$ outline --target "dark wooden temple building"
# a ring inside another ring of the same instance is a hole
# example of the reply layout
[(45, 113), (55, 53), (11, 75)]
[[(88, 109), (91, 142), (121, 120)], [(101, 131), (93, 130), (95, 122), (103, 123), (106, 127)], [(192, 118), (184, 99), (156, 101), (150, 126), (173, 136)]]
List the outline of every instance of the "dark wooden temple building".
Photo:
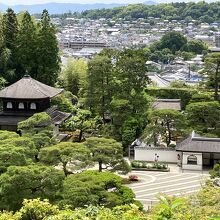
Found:
[(21, 121), (25, 120), (31, 116), (35, 113), (43, 112), (47, 112), (51, 116), (52, 122), (55, 126), (55, 132), (57, 133), (59, 129), (59, 125), (63, 122), (68, 118), (69, 118), (71, 114), (62, 112), (58, 110), (56, 106), (51, 106), (50, 103), (51, 98), (61, 93), (64, 90), (51, 87), (31, 78), (30, 76), (26, 75), (24, 77), (15, 83), (7, 87), (0, 91), (0, 97), (2, 105), (2, 109), (0, 113), (0, 130), (4, 130), (17, 131), (17, 124)]

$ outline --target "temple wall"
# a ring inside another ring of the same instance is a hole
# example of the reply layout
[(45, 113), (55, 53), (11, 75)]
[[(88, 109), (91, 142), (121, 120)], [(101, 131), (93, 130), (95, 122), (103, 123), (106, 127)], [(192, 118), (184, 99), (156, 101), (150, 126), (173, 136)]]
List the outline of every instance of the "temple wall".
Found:
[(177, 152), (173, 149), (168, 149), (154, 148), (136, 147), (135, 146), (134, 155), (134, 159), (137, 160), (152, 162), (154, 161), (155, 155), (156, 153), (159, 157), (158, 160), (159, 162), (174, 163), (178, 163), (178, 157), (177, 155), (181, 153)]
[[(202, 153), (197, 153), (187, 152), (183, 152), (182, 157), (182, 169), (191, 170), (202, 170), (203, 166), (203, 164)], [(196, 156), (197, 160), (197, 164), (188, 164), (188, 160), (187, 158), (192, 155)]]

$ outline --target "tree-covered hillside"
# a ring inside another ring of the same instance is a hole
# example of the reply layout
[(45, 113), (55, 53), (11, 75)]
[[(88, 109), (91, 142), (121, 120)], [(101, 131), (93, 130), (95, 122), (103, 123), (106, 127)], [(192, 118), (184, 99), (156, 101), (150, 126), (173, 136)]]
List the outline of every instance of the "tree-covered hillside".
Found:
[(103, 18), (108, 18), (115, 19), (122, 18), (126, 20), (132, 20), (136, 19), (141, 18), (149, 19), (150, 17), (157, 18), (172, 20), (172, 19), (189, 21), (194, 20), (198, 20), (198, 21), (211, 23), (220, 21), (220, 1), (209, 3), (202, 1), (194, 4), (194, 2), (186, 3), (185, 2), (179, 3), (180, 2), (173, 3), (153, 5), (138, 4), (121, 7), (110, 9), (105, 9), (87, 10), (82, 12), (80, 16), (88, 18), (96, 19)]

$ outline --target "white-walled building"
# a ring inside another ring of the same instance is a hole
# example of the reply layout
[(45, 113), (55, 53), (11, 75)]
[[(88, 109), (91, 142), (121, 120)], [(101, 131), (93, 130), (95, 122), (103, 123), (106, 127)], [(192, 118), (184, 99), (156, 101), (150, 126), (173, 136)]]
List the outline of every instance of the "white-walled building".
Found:
[(181, 155), (181, 165), (183, 169), (200, 170), (202, 170), (204, 166), (205, 167), (213, 167), (219, 160), (220, 162), (220, 138), (213, 138), (203, 137), (199, 135), (194, 132), (192, 132), (192, 134), (187, 138), (181, 142), (177, 144), (177, 146), (176, 151), (180, 153)]
[(188, 137), (182, 141), (178, 143), (176, 148), (160, 147), (153, 147), (140, 142), (135, 145), (134, 150), (134, 159), (137, 160), (145, 161), (149, 162), (153, 162), (155, 155), (159, 155), (158, 161), (168, 163), (175, 163), (179, 165), (184, 170), (203, 170), (203, 168), (212, 168), (216, 163), (220, 161), (220, 138), (214, 138), (202, 137), (194, 132)]

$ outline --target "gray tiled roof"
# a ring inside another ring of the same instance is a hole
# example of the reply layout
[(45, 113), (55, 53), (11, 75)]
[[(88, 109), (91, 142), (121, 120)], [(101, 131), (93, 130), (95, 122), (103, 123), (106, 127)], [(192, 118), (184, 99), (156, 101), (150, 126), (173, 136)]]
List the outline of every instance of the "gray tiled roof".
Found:
[(53, 106), (49, 108), (45, 111), (49, 116), (50, 116), (53, 124), (58, 125), (59, 125), (71, 116), (71, 113), (67, 113), (59, 111), (57, 107), (58, 106)]
[(31, 78), (30, 76), (24, 76), (24, 77), (15, 83), (7, 87), (0, 91), (0, 98), (5, 98), (24, 99), (36, 99), (49, 98), (53, 97), (57, 95), (63, 91), (63, 89), (59, 89), (52, 87), (51, 87), (40, 82)]
[(191, 152), (201, 152), (206, 153), (210, 152), (215, 153), (220, 153), (220, 138), (214, 138), (202, 137), (198, 135), (194, 132), (192, 132), (192, 133), (189, 137), (185, 139), (181, 142), (177, 144), (176, 150), (178, 151)]
[[(11, 125), (16, 126), (18, 123), (27, 119), (33, 115), (33, 112), (32, 114), (16, 113), (6, 113), (0, 112), (0, 125)], [(53, 106), (49, 108), (44, 111), (51, 117), (51, 123), (55, 125), (59, 125), (71, 116), (71, 113), (67, 113), (59, 111), (57, 107), (58, 106)], [(42, 124), (44, 125), (39, 125), (42, 126), (46, 126), (46, 124)]]
[(179, 99), (156, 99), (153, 103), (153, 108), (156, 109), (169, 109), (176, 110), (180, 111), (181, 109), (181, 100)]

